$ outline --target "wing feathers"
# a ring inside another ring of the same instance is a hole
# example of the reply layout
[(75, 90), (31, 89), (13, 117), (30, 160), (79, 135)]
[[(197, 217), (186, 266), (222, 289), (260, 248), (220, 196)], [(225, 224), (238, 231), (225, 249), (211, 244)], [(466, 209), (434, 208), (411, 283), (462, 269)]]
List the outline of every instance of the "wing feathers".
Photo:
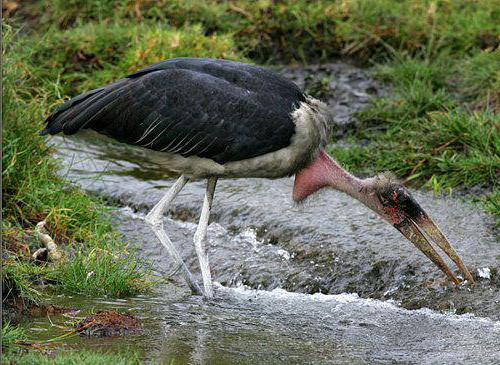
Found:
[[(140, 144), (144, 139), (150, 135), (150, 133), (154, 131), (155, 129), (162, 121), (160, 118), (161, 117), (157, 117), (148, 127), (141, 137), (136, 141), (135, 140), (134, 144)], [(146, 145), (148, 144), (150, 143), (146, 143)]]
[(305, 98), (294, 84), (268, 71), (257, 67), (229, 61), (204, 59), (176, 59), (162, 62), (139, 71), (122, 80), (78, 96), (66, 102), (47, 118), (47, 125), (42, 134), (54, 134), (62, 131), (66, 134), (72, 134), (83, 128), (90, 128), (121, 141), (159, 151), (176, 153), (186, 157), (194, 155), (215, 160), (220, 163), (250, 158), (285, 147), (296, 130), (290, 114)]
[(170, 152), (174, 153), (178, 153), (182, 151), (185, 147), (191, 140), (196, 134), (195, 132), (193, 136), (190, 137), (192, 138), (188, 140), (188, 137), (189, 139), (191, 133), (188, 133), (177, 145), (170, 150)]

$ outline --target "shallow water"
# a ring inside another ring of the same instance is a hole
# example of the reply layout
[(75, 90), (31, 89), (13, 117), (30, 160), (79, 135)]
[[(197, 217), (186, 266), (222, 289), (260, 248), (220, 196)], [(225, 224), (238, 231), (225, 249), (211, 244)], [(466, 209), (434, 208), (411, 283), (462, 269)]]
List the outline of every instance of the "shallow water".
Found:
[[(173, 182), (167, 170), (147, 159), (149, 152), (106, 140), (90, 132), (69, 138), (55, 137), (51, 140), (64, 164), (62, 174), (88, 191), (105, 198), (121, 207), (113, 212), (113, 219), (127, 241), (138, 247), (141, 255), (152, 260), (156, 271), (175, 280), (174, 284), (160, 290), (155, 298), (140, 298), (111, 302), (77, 298), (60, 300), (80, 308), (120, 306), (144, 318), (146, 334), (115, 340), (76, 340), (79, 346), (118, 346), (131, 343), (153, 362), (174, 360), (178, 363), (312, 363), (415, 362), (423, 363), (492, 362), (499, 356), (500, 282), (498, 272), (500, 258), (499, 241), (491, 218), (466, 203), (418, 191), (414, 194), (424, 208), (430, 212), (473, 272), (481, 275), (475, 288), (450, 286), (438, 270), (395, 230), (359, 203), (336, 191), (326, 190), (299, 208), (291, 203), (292, 179), (265, 180), (261, 179), (222, 180), (218, 183), (209, 231), (209, 253), (214, 280), (220, 283), (215, 302), (209, 303), (189, 295), (154, 235), (144, 223), (144, 214), (153, 207)], [(164, 226), (193, 272), (200, 276), (192, 241), (204, 193), (204, 182), (193, 182), (188, 184), (175, 201)], [(352, 107), (346, 111), (342, 102), (330, 105), (338, 116), (336, 125), (345, 125), (344, 117), (351, 121), (352, 113), (368, 103), (368, 90), (376, 85), (368, 79), (365, 72), (345, 65), (330, 65), (331, 74), (354, 75), (335, 78), (335, 100), (346, 100)], [(47, 328), (47, 319), (40, 319), (33, 327)], [(460, 316), (454, 313), (474, 313)]]
[[(171, 285), (161, 288), (156, 297), (140, 297), (117, 301), (64, 297), (56, 299), (60, 304), (86, 309), (74, 315), (77, 319), (95, 310), (112, 308), (134, 314), (140, 318), (146, 331), (141, 334), (102, 339), (76, 336), (66, 341), (70, 347), (103, 348), (113, 351), (119, 351), (124, 348), (132, 348), (141, 353), (144, 359), (153, 363), (228, 364), (270, 364), (283, 363), (312, 364), (417, 363), (423, 364), (494, 363), (500, 358), (500, 323), (467, 315), (438, 314), (428, 309), (412, 311), (402, 309), (392, 303), (363, 299), (354, 294), (325, 295), (321, 294), (308, 295), (287, 292), (281, 289), (266, 291), (216, 286), (216, 299), (209, 303), (175, 286)], [(56, 326), (75, 319), (56, 315), (51, 319), (53, 326), (45, 317), (23, 324), (41, 339), (47, 339), (62, 333)]]
[[(457, 287), (447, 285), (442, 273), (395, 230), (362, 205), (344, 194), (331, 190), (325, 191), (302, 206), (294, 206), (291, 200), (292, 178), (273, 180), (256, 179), (222, 180), (217, 186), (209, 234), (209, 248), (214, 278), (226, 286), (244, 284), (253, 288), (266, 289), (282, 288), (294, 292), (313, 293), (317, 292), (330, 293), (354, 292), (364, 297), (398, 300), (405, 308), (427, 307), (442, 310), (473, 313), (500, 319), (500, 285), (498, 277), (499, 243), (491, 218), (469, 205), (453, 199), (436, 197), (429, 193), (415, 191), (416, 198), (435, 219), (473, 272), (487, 268), (491, 273), (490, 278), (480, 278), (477, 286), (473, 289), (467, 286)], [(159, 270), (169, 272), (170, 262), (152, 232), (144, 223), (143, 217), (163, 195), (172, 182), (161, 167), (146, 161), (140, 150), (98, 139), (92, 133), (76, 138), (55, 138), (59, 154), (70, 168), (63, 173), (86, 189), (126, 208), (113, 213), (115, 221), (127, 241), (139, 246), (143, 255), (156, 261)], [(198, 273), (198, 266), (192, 240), (204, 193), (204, 182), (190, 182), (174, 202), (166, 227), (173, 241), (191, 268)]]

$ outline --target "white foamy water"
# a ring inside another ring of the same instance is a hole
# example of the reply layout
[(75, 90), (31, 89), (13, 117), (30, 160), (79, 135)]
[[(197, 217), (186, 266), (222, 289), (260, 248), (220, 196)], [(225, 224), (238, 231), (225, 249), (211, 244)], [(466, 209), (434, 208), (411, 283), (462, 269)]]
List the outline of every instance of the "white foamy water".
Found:
[(483, 268), (479, 268), (477, 269), (479, 277), (490, 280), (491, 278), (491, 271), (489, 267), (485, 267)]
[(313, 302), (329, 303), (334, 306), (339, 305), (349, 305), (400, 314), (414, 316), (425, 316), (431, 318), (438, 318), (444, 320), (456, 322), (470, 322), (483, 323), (494, 326), (500, 330), (500, 321), (495, 321), (488, 318), (478, 317), (471, 313), (460, 315), (447, 312), (438, 312), (427, 308), (423, 308), (415, 310), (408, 310), (399, 306), (397, 302), (392, 300), (383, 301), (369, 298), (361, 298), (357, 293), (325, 294), (320, 293), (310, 294), (298, 293), (290, 292), (280, 288), (269, 291), (257, 290), (248, 287), (244, 285), (228, 288), (223, 286), (219, 283), (215, 283), (216, 287), (222, 292), (249, 299), (262, 300), (293, 301), (315, 303)]

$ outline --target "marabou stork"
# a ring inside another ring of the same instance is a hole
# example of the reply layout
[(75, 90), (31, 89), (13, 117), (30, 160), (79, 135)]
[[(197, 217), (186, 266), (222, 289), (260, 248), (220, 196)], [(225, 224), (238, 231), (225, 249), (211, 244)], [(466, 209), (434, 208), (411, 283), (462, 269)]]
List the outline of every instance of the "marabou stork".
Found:
[(470, 283), (474, 283), (472, 276), (445, 236), (403, 185), (384, 175), (363, 179), (351, 175), (323, 150), (328, 142), (330, 113), (325, 104), (301, 92), (295, 84), (268, 70), (252, 65), (219, 59), (177, 58), (156, 63), (113, 83), (77, 96), (58, 107), (46, 120), (47, 126), (40, 134), (73, 134), (80, 130), (89, 128), (122, 142), (160, 152), (162, 164), (169, 170), (178, 172), (181, 176), (149, 213), (145, 219), (178, 266), (182, 267), (182, 273), (193, 292), (201, 294), (200, 288), (164, 230), (161, 218), (175, 197), (190, 179), (207, 179), (206, 192), (194, 241), (201, 268), (205, 297), (213, 297), (213, 291), (208, 256), (205, 246), (208, 222), (217, 180), (221, 178), (276, 178), (295, 175), (293, 200), (299, 202), (323, 187), (330, 187), (349, 194), (377, 213), (396, 228), (442, 270), (454, 283), (459, 284), (458, 279), (431, 245), (428, 238), (433, 241), (452, 259)]

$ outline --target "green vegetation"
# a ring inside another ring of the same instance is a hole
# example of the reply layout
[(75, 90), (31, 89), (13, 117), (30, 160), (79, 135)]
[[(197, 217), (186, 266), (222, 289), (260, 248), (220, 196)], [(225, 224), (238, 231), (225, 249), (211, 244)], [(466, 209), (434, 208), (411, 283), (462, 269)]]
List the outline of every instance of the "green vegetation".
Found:
[(36, 77), (58, 83), (51, 88), (57, 87), (58, 95), (74, 95), (110, 82), (152, 63), (168, 58), (192, 56), (201, 57), (215, 57), (231, 59), (242, 59), (241, 55), (237, 54), (230, 36), (204, 36), (201, 26), (188, 26), (177, 29), (156, 24), (128, 25), (119, 24), (89, 23), (63, 32), (52, 27), (42, 36), (23, 39), (24, 47), (30, 49), (32, 62), (36, 65)]
[[(3, 212), (2, 231), (4, 248), (8, 254), (3, 261), (2, 279), (7, 299), (17, 295), (28, 302), (42, 300), (47, 287), (56, 292), (103, 296), (130, 296), (148, 289), (147, 270), (135, 260), (110, 224), (107, 209), (99, 200), (70, 185), (55, 172), (58, 167), (39, 132), (45, 115), (64, 99), (119, 78), (139, 68), (162, 59), (185, 56), (226, 58), (260, 63), (325, 61), (345, 55), (360, 63), (376, 65), (376, 76), (392, 84), (391, 96), (376, 101), (359, 115), (361, 126), (349, 133), (349, 148), (332, 147), (330, 152), (342, 163), (357, 173), (391, 170), (411, 184), (444, 191), (483, 187), (489, 194), (473, 197), (486, 210), (500, 217), (500, 195), (498, 185), (500, 166), (500, 67), (500, 0), (403, 0), (273, 1), (163, 0), (157, 1), (125, 0), (43, 0), (36, 2), (15, 2), (17, 8), (4, 12), (3, 35)], [(34, 262), (28, 254), (42, 246), (32, 235), (36, 223), (46, 220), (49, 233), (64, 253), (62, 261), (50, 264)], [(33, 353), (15, 362), (82, 363), (98, 363), (91, 353), (59, 353), (53, 360)], [(4, 330), (16, 333), (12, 326), (4, 326)], [(359, 144), (358, 140), (369, 140), (370, 144)]]
[[(482, 82), (483, 88), (472, 91), (476, 86), (464, 87), (465, 93), (457, 96), (452, 94), (452, 79), (456, 74), (455, 68), (459, 68), (466, 78), (479, 79), (486, 70), (473, 68), (474, 58), (459, 62), (436, 60), (431, 63), (412, 58), (405, 58), (380, 67), (378, 75), (394, 84), (393, 96), (378, 100), (369, 108), (360, 113), (362, 123), (359, 129), (351, 134), (355, 138), (369, 139), (373, 142), (365, 147), (354, 147), (348, 150), (336, 148), (331, 151), (342, 161), (349, 162), (352, 169), (361, 170), (369, 166), (374, 166), (378, 169), (389, 169), (411, 181), (415, 180), (425, 183), (436, 190), (456, 187), (481, 185), (492, 186), (497, 183), (500, 160), (499, 150), (500, 146), (500, 117), (487, 102), (498, 88), (494, 84), (500, 82), (500, 73), (496, 70), (491, 69), (490, 78)], [(489, 66), (500, 64), (500, 52), (488, 53)], [(464, 102), (461, 98), (470, 98), (470, 104)], [(486, 107), (472, 108), (480, 103)]]
[[(49, 283), (54, 290), (91, 295), (125, 296), (135, 294), (145, 290), (144, 280), (145, 271), (140, 268), (135, 258), (125, 254), (126, 247), (119, 240), (106, 217), (106, 208), (97, 200), (88, 196), (80, 190), (70, 186), (55, 172), (57, 167), (38, 132), (42, 127), (44, 113), (57, 98), (57, 80), (51, 80), (40, 76), (33, 60), (34, 49), (13, 39), (14, 35), (9, 27), (5, 26), (3, 30), (4, 53), (3, 74), (4, 89), (3, 102), (3, 240), (5, 250), (10, 252), (9, 259), (3, 261), (3, 283), (8, 295), (4, 296), (4, 301), (15, 295), (32, 302), (42, 298), (39, 291), (34, 288), (34, 283)], [(43, 246), (33, 235), (34, 224), (46, 220), (49, 233), (66, 253), (60, 261), (51, 265), (34, 262), (28, 254)]]
[(116, 364), (131, 365), (142, 364), (137, 354), (124, 354), (102, 353), (88, 350), (76, 351), (59, 351), (54, 355), (48, 356), (42, 353), (25, 353), (21, 355), (17, 354), (11, 354), (5, 355), (2, 361), (3, 364), (16, 365), (100, 365)]
[(57, 25), (63, 29), (90, 22), (111, 23), (117, 21), (123, 23), (154, 22), (179, 28), (187, 24), (201, 24), (207, 34), (231, 34), (238, 48), (251, 58), (263, 62), (278, 58), (287, 61), (293, 60), (308, 61), (314, 58), (329, 58), (340, 55), (350, 55), (366, 60), (374, 58), (382, 59), (390, 49), (401, 49), (413, 54), (425, 53), (426, 57), (433, 57), (442, 51), (460, 54), (496, 37), (498, 33), (498, 11), (500, 4), (499, 0), (457, 1), (406, 0), (402, 1), (384, 0), (373, 1), (351, 0), (326, 1), (286, 0), (275, 1), (267, 0), (249, 1), (239, 0), (229, 1), (207, 0), (165, 0), (155, 1), (125, 0), (93, 1), (79, 0), (45, 0), (31, 9), (32, 13), (39, 12), (43, 15), (38, 21), (41, 28)]
[(1, 336), (1, 342), (2, 352), (7, 353), (13, 351), (13, 348), (17, 340), (18, 341), (25, 340), (26, 336), (24, 330), (18, 327), (11, 325), (10, 322), (5, 322), (2, 327)]

